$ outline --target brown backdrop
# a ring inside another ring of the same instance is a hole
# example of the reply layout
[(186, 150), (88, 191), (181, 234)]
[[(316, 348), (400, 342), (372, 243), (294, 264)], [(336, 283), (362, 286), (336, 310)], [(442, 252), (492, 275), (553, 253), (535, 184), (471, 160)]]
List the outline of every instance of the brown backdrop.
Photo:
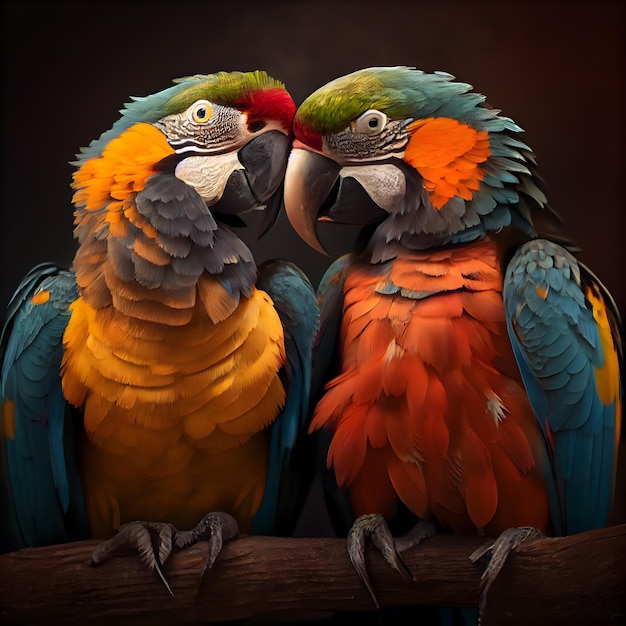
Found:
[[(624, 2), (400, 2), (393, 0), (353, 2), (262, 2), (230, 2), (3, 2), (2, 197), (0, 216), (0, 311), (29, 267), (45, 259), (70, 264), (74, 250), (70, 181), (74, 153), (111, 126), (129, 95), (145, 95), (169, 86), (172, 78), (199, 72), (264, 69), (284, 81), (298, 104), (317, 87), (342, 74), (371, 65), (412, 65), (428, 71), (444, 70), (471, 84), (527, 131), (524, 137), (536, 152), (553, 206), (559, 211), (584, 250), (583, 257), (610, 288), (624, 312), (624, 154)], [(297, 261), (316, 284), (330, 260), (304, 246), (282, 216), (273, 232), (254, 247), (260, 261), (277, 254)], [(320, 230), (323, 241), (334, 255), (351, 242), (352, 231), (338, 227)]]

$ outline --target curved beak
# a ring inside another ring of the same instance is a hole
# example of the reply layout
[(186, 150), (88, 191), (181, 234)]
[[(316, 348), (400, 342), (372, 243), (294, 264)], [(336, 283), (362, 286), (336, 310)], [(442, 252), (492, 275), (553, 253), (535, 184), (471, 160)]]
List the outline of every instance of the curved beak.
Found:
[(244, 168), (249, 185), (256, 198), (262, 203), (266, 203), (280, 187), (284, 177), (287, 162), (291, 147), (291, 139), (280, 131), (273, 130), (259, 135), (243, 147), (239, 152), (239, 159)]
[(328, 254), (320, 242), (317, 234), (316, 223), (320, 221), (364, 226), (379, 223), (386, 219), (400, 196), (404, 196), (404, 176), (395, 164), (367, 163), (356, 165), (341, 166), (329, 158), (298, 146), (293, 148), (289, 158), (285, 177), (284, 202), (287, 215), (293, 227), (305, 242), (323, 254)]
[(324, 255), (329, 255), (318, 238), (316, 227), (319, 212), (330, 195), (339, 178), (340, 166), (334, 161), (318, 153), (302, 148), (293, 148), (289, 157), (285, 174), (284, 193), (284, 203), (287, 216), (297, 234), (309, 245)]
[(237, 158), (240, 166), (234, 169), (227, 180), (221, 198), (211, 207), (212, 211), (225, 215), (239, 215), (255, 209), (264, 209), (269, 215), (264, 215), (263, 226), (265, 232), (276, 219), (280, 206), (280, 194), (291, 143), (290, 138), (280, 131), (269, 131), (256, 137), (238, 151)]

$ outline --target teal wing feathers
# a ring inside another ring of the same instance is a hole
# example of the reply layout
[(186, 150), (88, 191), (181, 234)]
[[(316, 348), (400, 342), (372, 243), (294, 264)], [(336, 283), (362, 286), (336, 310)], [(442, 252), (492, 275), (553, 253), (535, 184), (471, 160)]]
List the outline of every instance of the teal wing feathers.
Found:
[(570, 534), (606, 525), (612, 504), (617, 446), (621, 420), (622, 386), (621, 324), (618, 311), (606, 290), (595, 276), (560, 245), (541, 239), (526, 243), (517, 251), (507, 268), (503, 292), (510, 338), (530, 400), (552, 455), (552, 467), (559, 495), (550, 499), (556, 533)]
[(303, 272), (292, 263), (277, 260), (264, 263), (259, 269), (257, 287), (267, 293), (272, 299), (283, 326), (286, 356), (286, 363), (280, 374), (286, 393), (285, 404), (270, 430), (270, 463), (264, 498), (252, 524), (251, 534), (290, 534), (297, 520), (297, 516), (307, 496), (314, 469), (311, 461), (312, 447), (306, 431), (308, 426), (313, 344), (319, 322), (319, 312), (313, 287)]
[[(330, 264), (320, 281), (317, 291), (317, 299), (320, 310), (320, 327), (315, 341), (313, 369), (312, 398), (313, 408), (323, 395), (325, 383), (338, 374), (338, 337), (343, 311), (344, 282), (354, 257), (349, 253), (338, 258)], [(328, 514), (335, 533), (339, 536), (345, 537), (355, 518), (346, 490), (339, 487), (333, 471), (327, 467), (326, 461), (332, 435), (328, 429), (320, 429), (312, 433), (315, 443), (317, 472), (320, 477)]]
[(346, 273), (353, 255), (347, 254), (338, 258), (328, 267), (319, 284), (316, 295), (320, 311), (320, 323), (314, 349), (314, 367), (312, 389), (313, 395), (317, 401), (323, 392), (323, 385), (333, 375), (334, 361), (337, 351), (337, 338), (343, 312), (343, 286)]
[(0, 442), (0, 497), (2, 501), (2, 551), (27, 546), (42, 545), (83, 538), (87, 535), (79, 476), (75, 464), (75, 431), (80, 425), (80, 415), (65, 402), (61, 386), (60, 369), (63, 352), (62, 336), (70, 314), (68, 306), (78, 296), (74, 275), (51, 264), (42, 264), (30, 271), (18, 288), (9, 305), (1, 341), (0, 403), (3, 418)]

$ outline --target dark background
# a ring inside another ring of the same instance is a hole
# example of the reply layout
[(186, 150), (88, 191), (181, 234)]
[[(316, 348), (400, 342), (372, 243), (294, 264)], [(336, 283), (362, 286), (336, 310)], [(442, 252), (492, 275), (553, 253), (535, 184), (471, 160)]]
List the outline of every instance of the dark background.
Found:
[[(625, 311), (624, 269), (625, 93), (624, 42), (625, 2), (432, 2), (381, 0), (374, 2), (266, 2), (241, 0), (220, 2), (2, 2), (2, 202), (0, 210), (0, 312), (5, 306), (24, 273), (36, 263), (49, 260), (70, 265), (75, 251), (70, 183), (75, 152), (111, 126), (130, 95), (146, 95), (168, 87), (174, 77), (225, 70), (265, 70), (285, 83), (297, 103), (327, 81), (354, 70), (375, 65), (411, 65), (427, 71), (444, 70), (469, 83), (527, 131), (522, 138), (535, 150), (548, 190), (548, 196), (583, 249), (582, 257), (610, 288), (621, 310)], [(258, 261), (277, 256), (297, 261), (316, 285), (330, 260), (305, 246), (282, 215), (273, 231), (253, 247)], [(321, 239), (334, 257), (351, 245), (354, 232), (347, 227), (322, 228)]]
[[(340, 75), (371, 65), (411, 65), (427, 71), (444, 70), (469, 83), (526, 130), (523, 139), (535, 150), (548, 190), (548, 196), (583, 249), (582, 257), (611, 289), (621, 311), (625, 311), (624, 267), (625, 95), (624, 40), (625, 2), (432, 2), (381, 0), (376, 2), (240, 1), (216, 2), (3, 2), (2, 195), (0, 218), (0, 312), (26, 271), (35, 263), (47, 260), (70, 264), (75, 250), (70, 185), (75, 152), (111, 126), (130, 95), (146, 95), (170, 86), (172, 78), (195, 73), (263, 69), (284, 82), (298, 105), (315, 88)], [(253, 247), (259, 262), (276, 255), (297, 261), (316, 285), (329, 261), (299, 240), (283, 215), (274, 230)], [(352, 243), (353, 231), (346, 227), (320, 227), (320, 238), (334, 256)]]

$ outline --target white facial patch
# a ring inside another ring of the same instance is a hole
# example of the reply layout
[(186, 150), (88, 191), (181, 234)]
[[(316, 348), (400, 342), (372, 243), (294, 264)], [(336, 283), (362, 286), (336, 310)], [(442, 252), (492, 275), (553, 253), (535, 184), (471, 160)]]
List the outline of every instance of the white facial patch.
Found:
[(351, 177), (358, 181), (373, 201), (380, 207), (389, 212), (393, 212), (394, 208), (400, 206), (406, 193), (406, 179), (404, 173), (393, 164), (379, 164), (348, 166), (343, 167), (340, 172), (341, 178)]
[(176, 177), (196, 189), (209, 207), (221, 198), (228, 180), (232, 173), (238, 169), (244, 169), (238, 158), (237, 152), (229, 152), (221, 154), (216, 154), (209, 157), (201, 156), (191, 156), (178, 163), (175, 172)]

